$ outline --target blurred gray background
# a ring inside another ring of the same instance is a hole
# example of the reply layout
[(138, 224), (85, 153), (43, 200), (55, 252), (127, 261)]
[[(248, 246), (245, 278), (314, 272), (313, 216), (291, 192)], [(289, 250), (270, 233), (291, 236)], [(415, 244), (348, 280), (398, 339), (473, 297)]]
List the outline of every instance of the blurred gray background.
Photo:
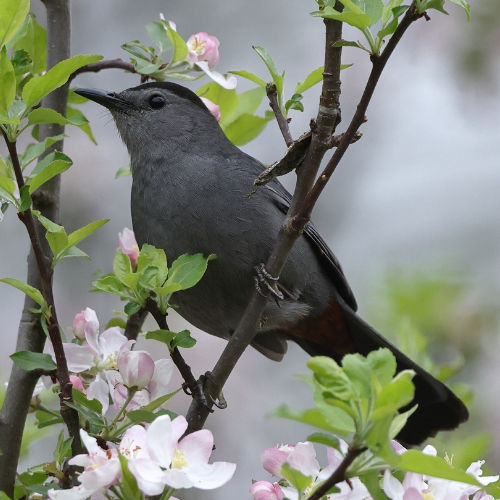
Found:
[[(359, 301), (360, 313), (378, 309), (377, 287), (388, 270), (424, 270), (452, 266), (469, 280), (471, 292), (495, 303), (500, 275), (500, 201), (498, 63), (493, 57), (499, 47), (498, 2), (494, 0), (473, 1), (472, 21), (468, 23), (463, 11), (448, 3), (450, 17), (433, 11), (431, 22), (420, 21), (414, 25), (391, 58), (368, 111), (368, 121), (363, 127), (364, 138), (350, 148), (317, 206), (313, 219), (339, 259)], [(157, 18), (160, 12), (176, 22), (179, 33), (186, 39), (190, 34), (205, 30), (221, 39), (219, 71), (246, 69), (267, 78), (265, 67), (250, 47), (257, 44), (268, 48), (278, 67), (286, 70), (286, 87), (290, 94), (295, 84), (323, 62), (323, 23), (307, 15), (317, 4), (297, 0), (264, 2), (180, 0), (135, 2), (119, 0), (73, 2), (72, 53), (97, 53), (107, 58), (126, 57), (119, 44), (135, 39), (148, 40), (145, 25)], [(103, 326), (120, 304), (114, 297), (88, 293), (95, 270), (110, 271), (119, 232), (124, 226), (131, 227), (129, 208), (130, 177), (114, 180), (115, 170), (128, 164), (128, 156), (108, 113), (91, 102), (84, 107), (99, 145), (95, 147), (78, 129), (68, 129), (65, 151), (76, 163), (62, 178), (62, 221), (69, 231), (96, 219), (111, 218), (110, 222), (82, 244), (93, 260), (67, 260), (58, 265), (55, 276), (56, 301), (62, 326), (70, 326), (74, 315), (86, 305), (95, 309)], [(249, 348), (223, 391), (230, 407), (211, 416), (206, 426), (214, 432), (217, 447), (212, 459), (238, 462), (235, 478), (226, 486), (212, 492), (185, 491), (179, 498), (221, 500), (249, 497), (251, 479), (270, 479), (259, 463), (261, 450), (276, 443), (290, 443), (305, 439), (311, 429), (280, 420), (266, 418), (266, 414), (284, 402), (301, 409), (311, 404), (308, 390), (293, 376), (305, 372), (306, 354), (292, 344), (284, 362), (276, 365)], [(9, 210), (0, 226), (0, 275), (24, 279), (28, 239), (13, 210)], [(493, 335), (485, 346), (479, 346), (485, 356), (468, 381), (475, 388), (479, 402), (487, 402), (492, 427), (500, 414), (496, 371), (499, 342)], [(344, 121), (337, 130), (342, 131), (351, 117), (369, 71), (369, 62), (362, 52), (346, 48), (342, 62), (355, 64), (343, 73), (342, 110)], [(23, 300), (21, 293), (1, 285), (0, 294), (3, 327), (0, 378), (7, 379)], [(270, 123), (264, 134), (243, 149), (266, 164), (281, 158), (285, 148), (275, 122)], [(212, 367), (224, 343), (194, 330), (198, 345), (184, 354), (198, 375)], [(138, 84), (138, 77), (112, 70), (79, 76), (73, 85), (118, 90)], [(304, 95), (305, 113), (292, 112), (292, 133), (298, 138), (317, 111), (318, 85)], [(50, 458), (43, 440), (34, 445), (26, 465)], [(173, 400), (173, 409), (183, 413), (190, 401), (181, 394)], [(156, 356), (167, 356), (156, 344), (142, 343), (143, 348), (153, 348)], [(32, 1), (40, 22), (45, 22), (41, 4)], [(359, 39), (358, 33), (346, 27), (344, 39)], [(181, 320), (172, 313), (171, 328), (182, 328)], [(294, 175), (283, 181), (292, 190)], [(239, 79), (239, 89), (248, 89), (247, 83)]]

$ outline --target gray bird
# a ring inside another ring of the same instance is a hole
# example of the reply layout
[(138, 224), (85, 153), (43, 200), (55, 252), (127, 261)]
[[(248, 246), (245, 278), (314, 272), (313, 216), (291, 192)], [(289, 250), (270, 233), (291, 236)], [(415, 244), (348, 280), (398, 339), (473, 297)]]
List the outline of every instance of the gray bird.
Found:
[[(146, 83), (118, 93), (80, 88), (77, 93), (109, 108), (131, 157), (132, 179), (131, 207), (133, 227), (139, 245), (148, 243), (165, 250), (169, 263), (183, 253), (215, 253), (218, 258), (209, 264), (206, 274), (199, 284), (175, 297), (180, 314), (193, 325), (210, 334), (227, 339), (235, 329), (254, 289), (255, 266), (267, 261), (292, 198), (279, 181), (273, 180), (248, 198), (255, 178), (265, 169), (262, 164), (233, 145), (198, 96), (185, 87), (172, 83)], [(387, 347), (396, 355), (398, 370), (411, 369), (416, 370), (414, 403), (419, 405), (398, 436), (404, 443), (417, 444), (440, 430), (453, 429), (468, 418), (467, 408), (449, 389), (395, 348), (356, 314), (356, 302), (339, 263), (311, 222), (293, 248), (280, 276), (278, 287), (283, 296), (282, 301), (268, 300), (260, 322), (260, 328), (252, 345), (270, 359), (281, 361), (287, 349), (287, 340), (293, 340), (311, 355), (327, 355), (338, 361), (347, 353), (359, 352), (365, 355), (378, 347)]]

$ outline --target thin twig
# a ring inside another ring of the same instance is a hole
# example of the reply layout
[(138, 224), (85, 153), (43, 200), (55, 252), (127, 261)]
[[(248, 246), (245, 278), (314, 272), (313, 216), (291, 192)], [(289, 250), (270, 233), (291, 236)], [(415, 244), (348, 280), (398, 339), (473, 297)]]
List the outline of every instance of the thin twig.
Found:
[(291, 135), (287, 119), (283, 116), (282, 112), (278, 103), (277, 94), (277, 90), (276, 85), (269, 83), (266, 86), (266, 91), (269, 101), (270, 106), (274, 113), (279, 127), (288, 148), (292, 145), (294, 141)]
[(358, 456), (365, 451), (365, 448), (356, 448), (350, 446), (344, 458), (337, 468), (328, 479), (325, 480), (306, 500), (319, 500), (336, 484), (345, 480), (346, 480), (346, 473), (348, 468), (356, 458)]
[(98, 72), (105, 69), (121, 69), (133, 73), (137, 72), (135, 68), (131, 63), (127, 62), (120, 58), (109, 60), (103, 60), (93, 63), (88, 64), (78, 69), (72, 73), (69, 79), (70, 82), (77, 76), (80, 74), (90, 72)]
[[(35, 225), (35, 220), (30, 208), (17, 214), (26, 227), (37, 263), (41, 281), (42, 294), (49, 308), (50, 314), (47, 323), (48, 332), (53, 346), (57, 367), (57, 377), (60, 384), (60, 395), (61, 415), (73, 440), (72, 445), (73, 452), (76, 454), (82, 451), (79, 432), (79, 417), (76, 411), (64, 403), (73, 401), (72, 394), (72, 384), (69, 377), (69, 373), (56, 314), (56, 310), (52, 287), (52, 271), (45, 257)], [(10, 156), (18, 187), (21, 192), (25, 185), (21, 167), (18, 157), (16, 143), (9, 140), (6, 134), (2, 131)]]
[[(169, 352), (172, 360), (176, 366), (184, 380), (185, 384), (191, 391), (193, 398), (200, 398), (200, 401), (205, 399), (200, 387), (197, 381), (194, 377), (191, 369), (182, 356), (178, 348), (176, 347)], [(146, 309), (153, 317), (157, 323), (160, 329), (169, 330), (165, 315), (161, 313), (154, 299), (148, 298), (146, 305)]]

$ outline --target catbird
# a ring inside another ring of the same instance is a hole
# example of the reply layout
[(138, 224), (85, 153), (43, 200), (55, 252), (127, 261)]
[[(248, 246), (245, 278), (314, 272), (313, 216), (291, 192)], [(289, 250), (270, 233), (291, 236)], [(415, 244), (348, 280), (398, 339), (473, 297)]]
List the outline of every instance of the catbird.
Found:
[[(195, 287), (180, 293), (176, 299), (179, 313), (189, 322), (207, 333), (227, 339), (234, 331), (254, 289), (255, 266), (267, 260), (292, 197), (278, 180), (273, 180), (249, 196), (255, 177), (265, 169), (261, 163), (232, 144), (200, 98), (186, 87), (169, 82), (142, 84), (118, 93), (80, 88), (77, 93), (108, 108), (131, 157), (132, 181), (131, 207), (133, 227), (138, 244), (148, 243), (165, 250), (169, 262), (185, 253), (217, 254), (217, 260), (211, 261), (203, 279)], [(308, 223), (292, 250), (279, 278), (278, 287), (283, 296), (282, 300), (268, 300), (252, 345), (270, 359), (281, 361), (287, 349), (287, 339), (295, 342), (311, 355), (327, 355), (338, 361), (347, 353), (358, 352), (365, 355), (380, 347), (388, 347), (396, 357), (398, 370), (413, 369), (416, 373), (414, 380), (416, 390), (412, 404), (419, 403), (397, 438), (408, 444), (417, 444), (441, 430), (453, 429), (468, 418), (467, 408), (448, 388), (394, 347), (356, 314), (357, 304), (339, 263), (312, 223)]]

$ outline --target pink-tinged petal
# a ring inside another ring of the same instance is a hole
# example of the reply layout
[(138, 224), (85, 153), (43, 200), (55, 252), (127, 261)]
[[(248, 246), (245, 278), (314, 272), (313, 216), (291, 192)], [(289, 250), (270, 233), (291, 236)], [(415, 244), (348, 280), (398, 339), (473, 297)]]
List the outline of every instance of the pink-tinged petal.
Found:
[(80, 454), (73, 457), (68, 461), (69, 465), (74, 465), (78, 466), (85, 467), (91, 466), (94, 462), (90, 459), (88, 454)]
[(109, 386), (107, 382), (98, 374), (95, 379), (89, 385), (87, 391), (87, 399), (91, 400), (94, 399), (100, 402), (102, 406), (102, 415), (106, 414), (109, 408)]
[(386, 495), (392, 500), (403, 500), (404, 489), (401, 483), (391, 474), (390, 470), (386, 469), (384, 473), (383, 484), (383, 490)]
[(169, 469), (164, 472), (164, 483), (175, 489), (186, 488), (190, 488), (194, 486), (193, 482), (189, 479), (185, 471), (180, 469)]
[(73, 327), (74, 335), (81, 340), (86, 339), (87, 335), (89, 335), (94, 338), (97, 336), (99, 329), (99, 322), (97, 318), (96, 312), (92, 309), (87, 307), (87, 308), (79, 312), (75, 317), (73, 323)]
[(437, 456), (437, 451), (435, 447), (431, 445), (426, 445), (422, 451), (424, 454), (432, 456)]
[(299, 471), (306, 476), (317, 476), (319, 472), (319, 464), (316, 458), (316, 452), (312, 443), (309, 442), (297, 443), (297, 444), (289, 455), (287, 461), (290, 467)]
[(179, 415), (173, 420), (172, 421), (172, 438), (177, 444), (177, 442), (183, 435), (186, 430), (188, 425), (186, 420), (184, 416), (183, 415)]
[(405, 490), (403, 497), (403, 500), (424, 500), (424, 498), (418, 489), (412, 487), (410, 488)]
[(173, 423), (168, 415), (164, 415), (155, 419), (151, 424), (147, 430), (147, 441), (150, 454), (153, 460), (164, 468), (168, 468), (170, 465), (176, 449), (178, 437), (173, 437)]
[(328, 466), (322, 470), (320, 472), (317, 477), (317, 481), (320, 482), (326, 480), (337, 468), (341, 462), (343, 458), (342, 454), (337, 450), (331, 447), (327, 447)]
[[(103, 332), (99, 337), (99, 352), (103, 358), (114, 357), (115, 361), (120, 350), (124, 344), (130, 345), (129, 350), (134, 342), (130, 341), (123, 335), (118, 327), (111, 327)], [(115, 367), (111, 369), (116, 369), (116, 365)]]
[(152, 401), (168, 393), (168, 388), (167, 388), (171, 378), (173, 369), (173, 362), (169, 359), (163, 358), (154, 362), (154, 373), (152, 378), (147, 387), (150, 396), (150, 400)]
[(283, 447), (278, 448), (276, 445), (276, 447), (264, 449), (261, 455), (261, 461), (264, 469), (271, 474), (277, 477), (281, 477), (281, 470), (282, 466), (287, 460), (289, 454), (292, 448), (290, 448), (286, 451), (282, 449)]
[(426, 484), (424, 482), (422, 474), (407, 472), (403, 480), (402, 484), (404, 489), (406, 490), (410, 488), (414, 488), (420, 491), (424, 490), (426, 488)]
[(395, 452), (399, 455), (400, 455), (408, 450), (398, 442), (394, 440), (391, 440), (391, 444)]
[(149, 459), (149, 453), (147, 447), (147, 434), (145, 428), (139, 425), (134, 425), (128, 429), (123, 436), (119, 447), (120, 453), (127, 458), (128, 461), (142, 458)]
[(206, 61), (209, 67), (212, 68), (218, 63), (219, 57), (218, 48), (220, 44), (219, 40), (215, 37), (205, 32), (199, 32), (199, 33), (191, 35), (188, 39), (186, 43), (188, 50), (188, 57), (193, 62)]
[(286, 499), (293, 500), (298, 500), (298, 493), (296, 489), (292, 487), (281, 487), (281, 488)]
[(256, 481), (250, 488), (250, 492), (253, 496), (253, 500), (281, 500), (284, 498), (284, 494), (281, 488), (278, 483), (271, 483), (267, 481)]
[(188, 435), (181, 440), (178, 445), (178, 449), (184, 452), (187, 461), (190, 467), (200, 464), (206, 464), (208, 461), (212, 452), (214, 439), (210, 430), (202, 429)]
[(122, 250), (124, 254), (128, 256), (130, 260), (133, 268), (134, 266), (135, 268), (139, 254), (139, 248), (133, 231), (125, 227), (121, 233), (119, 233), (118, 242), (118, 248)]
[(209, 64), (205, 61), (198, 61), (194, 64), (197, 66), (210, 78), (217, 83), (222, 87), (228, 90), (236, 89), (237, 84), (237, 80), (235, 76), (231, 75), (227, 77), (216, 71), (214, 71), (209, 68)]
[(202, 97), (200, 97), (200, 98), (207, 108), (217, 121), (219, 121), (221, 117), (220, 107), (209, 99)]
[(48, 495), (51, 500), (85, 500), (92, 495), (95, 491), (88, 491), (81, 485), (65, 490), (61, 489), (60, 490), (52, 489), (48, 490)]
[(78, 390), (84, 394), (86, 394), (86, 391), (84, 387), (82, 379), (79, 376), (75, 375), (71, 375), (69, 376), (72, 387)]
[(153, 376), (155, 368), (154, 362), (150, 355), (145, 351), (133, 351), (120, 349), (117, 360), (118, 368), (123, 379), (123, 382), (126, 387), (140, 390), (145, 388), (149, 383)]
[(472, 463), (468, 468), (466, 472), (473, 475), (481, 484), (486, 485), (498, 481), (500, 475), (490, 476), (482, 476), (482, 471), (481, 467), (485, 462), (484, 460), (480, 460)]
[(88, 452), (88, 454), (100, 454), (98, 453), (105, 454), (104, 450), (98, 446), (96, 439), (88, 434), (84, 429), (80, 429), (80, 437)]
[(133, 459), (128, 462), (128, 467), (130, 471), (136, 479), (140, 490), (146, 494), (151, 496), (160, 494), (163, 492), (165, 484), (164, 479), (165, 474), (160, 467), (148, 458), (136, 458), (138, 459)]
[(97, 491), (103, 488), (106, 488), (114, 484), (118, 480), (121, 475), (121, 468), (119, 460), (117, 456), (115, 456), (103, 463), (94, 466), (94, 467), (87, 469), (79, 476), (79, 480), (83, 487), (89, 490)]
[(75, 373), (80, 373), (84, 371), (89, 370), (93, 365), (94, 361), (94, 357), (91, 351), (85, 346), (81, 346), (77, 344), (71, 343), (64, 343), (63, 346), (67, 361), (69, 371)]
[(227, 483), (233, 476), (236, 468), (236, 464), (225, 462), (216, 462), (212, 464), (199, 464), (195, 467), (191, 467), (191, 463), (185, 470), (188, 478), (192, 483), (194, 487), (201, 489), (208, 490), (217, 488)]

